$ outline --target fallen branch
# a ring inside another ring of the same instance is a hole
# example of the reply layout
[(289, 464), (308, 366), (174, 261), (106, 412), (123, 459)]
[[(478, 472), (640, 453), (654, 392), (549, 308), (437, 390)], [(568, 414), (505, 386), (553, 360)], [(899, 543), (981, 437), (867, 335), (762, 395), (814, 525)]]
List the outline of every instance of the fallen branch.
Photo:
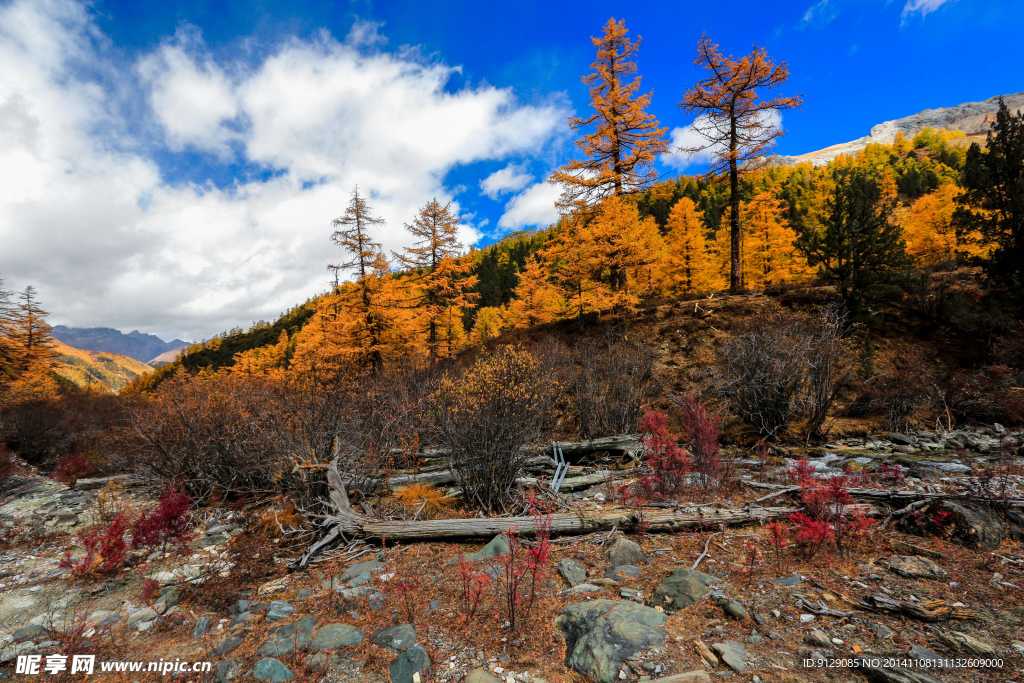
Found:
[(978, 613), (948, 605), (943, 600), (928, 600), (917, 603), (897, 600), (884, 595), (876, 594), (865, 597), (857, 606), (868, 611), (878, 611), (904, 615), (923, 621), (931, 623), (953, 619), (978, 619)]
[(704, 550), (691, 567), (690, 570), (696, 570), (701, 561), (708, 555), (710, 543), (713, 537), (725, 532), (717, 532), (709, 536), (706, 542)]
[(801, 598), (796, 603), (796, 607), (805, 609), (808, 612), (821, 616), (826, 616), (840, 618), (848, 618), (853, 616), (855, 612), (849, 611), (849, 612), (833, 610), (824, 605), (820, 600), (816, 604)]

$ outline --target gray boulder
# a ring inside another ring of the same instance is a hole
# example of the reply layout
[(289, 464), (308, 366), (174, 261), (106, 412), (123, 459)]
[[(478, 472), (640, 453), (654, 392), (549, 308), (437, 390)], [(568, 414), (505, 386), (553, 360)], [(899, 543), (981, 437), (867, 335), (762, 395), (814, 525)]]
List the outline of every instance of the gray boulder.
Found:
[(365, 635), (363, 631), (351, 625), (334, 623), (325, 625), (319, 629), (310, 644), (309, 649), (314, 652), (324, 652), (337, 650), (341, 648), (355, 646), (363, 642)]
[(267, 657), (261, 660), (257, 663), (252, 672), (252, 676), (259, 680), (264, 680), (270, 683), (282, 683), (293, 678), (291, 671), (282, 663), (276, 659)]
[(256, 653), (261, 656), (268, 657), (290, 654), (295, 651), (304, 649), (311, 643), (313, 631), (316, 627), (316, 621), (313, 616), (308, 615), (293, 623), (271, 628), (268, 634), (268, 638), (261, 644)]
[(900, 530), (921, 535), (932, 535), (939, 533), (946, 535), (954, 542), (970, 549), (989, 551), (996, 550), (1002, 542), (1005, 534), (1005, 528), (999, 516), (985, 507), (963, 501), (945, 500), (937, 500), (930, 503), (921, 510), (922, 515), (906, 515), (900, 523)]
[(412, 624), (402, 624), (378, 630), (370, 636), (370, 641), (377, 646), (389, 649), (393, 652), (398, 653), (403, 652), (415, 644), (417, 638), (417, 634), (415, 628)]
[(267, 611), (266, 616), (267, 621), (270, 622), (276, 621), (290, 617), (295, 613), (296, 609), (294, 606), (282, 601), (273, 601)]
[(584, 567), (574, 560), (566, 558), (561, 560), (555, 565), (562, 577), (573, 587), (586, 582), (587, 578), (587, 573)]
[(632, 565), (642, 565), (647, 563), (647, 557), (640, 546), (636, 543), (623, 537), (618, 537), (605, 552), (605, 557), (613, 566)]
[(651, 600), (651, 605), (655, 607), (661, 607), (669, 613), (691, 605), (710, 593), (709, 585), (719, 581), (717, 578), (694, 570), (680, 568), (672, 571), (669, 577), (665, 578), (655, 590)]
[(389, 666), (389, 674), (391, 683), (413, 683), (413, 674), (420, 673), (420, 680), (424, 680), (424, 674), (430, 671), (430, 662), (426, 651), (418, 645), (414, 645), (399, 654)]
[(595, 600), (566, 606), (555, 620), (555, 625), (564, 635), (566, 642), (566, 654), (564, 662), (566, 666), (601, 683), (611, 683), (616, 680), (623, 662), (629, 657), (647, 648), (663, 644), (666, 633), (664, 625), (668, 617), (662, 612), (630, 602), (607, 600)]

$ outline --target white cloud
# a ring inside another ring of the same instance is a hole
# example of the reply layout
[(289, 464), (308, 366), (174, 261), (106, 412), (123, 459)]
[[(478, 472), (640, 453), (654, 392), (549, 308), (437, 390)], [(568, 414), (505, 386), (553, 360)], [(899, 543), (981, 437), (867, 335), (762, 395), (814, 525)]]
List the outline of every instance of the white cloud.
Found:
[[(685, 149), (695, 149), (707, 145), (707, 140), (700, 131), (714, 132), (718, 124), (715, 119), (702, 115), (695, 118), (694, 122), (687, 126), (674, 128), (670, 133), (670, 148), (674, 152), (660, 156), (660, 162), (681, 171), (693, 166), (709, 164), (717, 155), (725, 150), (725, 145), (712, 145), (691, 154), (681, 151)], [(764, 115), (771, 128), (780, 129), (782, 125), (782, 116), (778, 110), (771, 110)]]
[(492, 199), (497, 199), (501, 194), (520, 191), (533, 180), (533, 176), (524, 172), (521, 167), (511, 164), (488, 176), (480, 182), (480, 186), (485, 195)]
[(144, 58), (138, 66), (139, 74), (150, 89), (150, 105), (165, 130), (170, 149), (178, 151), (189, 145), (225, 156), (229, 153), (228, 144), (239, 135), (224, 125), (239, 114), (239, 106), (227, 74), (206, 54), (201, 37), (197, 31), (184, 28), (178, 31), (174, 41), (163, 44), (155, 53)]
[[(36, 285), (54, 323), (139, 329), (169, 338), (200, 338), (257, 319), (270, 319), (328, 286), (327, 264), (338, 257), (328, 238), (331, 220), (343, 211), (355, 183), (389, 224), (379, 237), (387, 250), (399, 250), (407, 241), (403, 227), (433, 196), (448, 202), (454, 193), (443, 185), (446, 174), (457, 165), (541, 153), (563, 124), (563, 105), (522, 106), (509, 90), (486, 86), (445, 89), (454, 67), (423, 59), (413, 51), (381, 52), (384, 40), (375, 26), (356, 26), (344, 43), (324, 34), (312, 41), (290, 40), (253, 65), (218, 63), (194, 30), (179, 31), (133, 65), (123, 63), (80, 5), (70, 0), (16, 0), (0, 7), (0, 197), (0, 271), (10, 288)], [(223, 161), (272, 170), (268, 177), (221, 187), (168, 181), (152, 155), (167, 150), (206, 153)], [(519, 215), (537, 215), (532, 188), (508, 204)], [(124, 101), (147, 101), (152, 110), (132, 114), (157, 123), (149, 128), (124, 114)], [(484, 222), (468, 218), (460, 235), (467, 246), (479, 239)], [(134, 138), (123, 131), (141, 129)]]
[(935, 11), (948, 2), (956, 0), (907, 0), (903, 10), (903, 16), (905, 17), (915, 12), (920, 12), (922, 16), (926, 15), (931, 12)]
[(822, 0), (809, 7), (802, 18), (803, 25), (814, 23), (818, 25), (823, 25), (829, 23), (835, 18), (836, 14), (835, 8), (830, 5), (830, 0)]
[(505, 211), (499, 220), (498, 227), (503, 229), (510, 230), (533, 226), (546, 227), (558, 220), (559, 213), (555, 205), (561, 194), (561, 187), (544, 182), (533, 184), (520, 194), (516, 195), (507, 203)]

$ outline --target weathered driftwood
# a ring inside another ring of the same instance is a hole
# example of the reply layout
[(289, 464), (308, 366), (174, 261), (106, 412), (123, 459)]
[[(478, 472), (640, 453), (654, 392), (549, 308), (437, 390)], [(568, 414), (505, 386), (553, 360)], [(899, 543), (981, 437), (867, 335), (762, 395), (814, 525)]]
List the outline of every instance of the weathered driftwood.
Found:
[[(971, 496), (964, 496), (948, 493), (932, 493), (909, 490), (858, 488), (848, 488), (849, 494), (855, 498), (883, 502), (894, 507), (898, 506), (904, 507), (916, 501), (956, 498), (960, 498), (977, 502), (994, 502), (1011, 507), (1024, 507), (1024, 499), (1014, 498), (1009, 498), (1005, 500), (991, 501), (983, 497)], [(743, 482), (749, 487), (764, 490), (781, 491), (785, 489), (793, 489), (792, 485), (784, 485), (750, 481)]]
[[(328, 468), (327, 477), (334, 514), (324, 517), (324, 535), (292, 565), (297, 568), (305, 567), (311, 558), (333, 542), (344, 537), (378, 538), (396, 541), (455, 539), (489, 539), (498, 534), (512, 530), (521, 535), (532, 535), (536, 533), (542, 520), (535, 517), (502, 517), (475, 519), (404, 521), (377, 520), (355, 512), (348, 501), (345, 484), (334, 461)], [(643, 527), (650, 532), (690, 529), (718, 529), (722, 527), (761, 523), (786, 517), (799, 509), (791, 507), (766, 507), (752, 506), (740, 509), (717, 508), (710, 506), (676, 509), (644, 508), (640, 511), (634, 508), (621, 508), (591, 512), (557, 513), (543, 519), (553, 535), (579, 535), (597, 531)], [(877, 509), (864, 505), (857, 505), (863, 514), (877, 515)]]
[[(434, 486), (446, 486), (455, 484), (455, 477), (448, 469), (414, 474), (393, 476), (388, 479), (388, 487), (392, 490), (417, 482)], [(571, 492), (584, 489), (623, 476), (628, 476), (627, 471), (616, 471), (603, 470), (593, 473), (564, 479), (559, 490), (563, 492)], [(520, 477), (519, 482), (524, 485), (535, 485), (540, 482), (539, 478), (533, 477)], [(580, 471), (585, 468), (578, 468), (570, 467), (569, 471)]]
[(978, 613), (949, 605), (941, 600), (927, 600), (916, 603), (905, 601), (897, 600), (885, 595), (877, 594), (865, 597), (857, 606), (868, 611), (878, 611), (904, 615), (926, 622), (936, 622), (954, 619), (978, 619)]

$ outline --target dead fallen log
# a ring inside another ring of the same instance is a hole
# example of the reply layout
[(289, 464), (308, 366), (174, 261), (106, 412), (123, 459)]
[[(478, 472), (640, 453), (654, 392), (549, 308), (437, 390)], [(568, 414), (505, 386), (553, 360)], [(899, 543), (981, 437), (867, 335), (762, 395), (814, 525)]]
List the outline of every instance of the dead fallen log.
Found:
[(876, 612), (884, 612), (898, 614), (931, 623), (956, 619), (975, 619), (979, 617), (978, 613), (958, 607), (952, 606), (941, 600), (927, 600), (916, 603), (898, 600), (885, 595), (877, 594), (865, 597), (858, 605), (861, 609)]
[[(993, 503), (1010, 507), (1024, 507), (1024, 499), (1015, 498), (999, 499), (995, 500), (977, 496), (964, 495), (953, 493), (933, 493), (909, 490), (861, 488), (849, 488), (848, 491), (852, 498), (882, 502), (892, 506), (902, 508), (916, 501), (922, 501), (957, 498), (982, 503)], [(744, 481), (744, 484), (752, 488), (773, 491), (780, 491), (779, 495), (785, 495), (781, 491), (788, 489), (799, 490), (790, 485), (775, 484), (763, 482)]]

